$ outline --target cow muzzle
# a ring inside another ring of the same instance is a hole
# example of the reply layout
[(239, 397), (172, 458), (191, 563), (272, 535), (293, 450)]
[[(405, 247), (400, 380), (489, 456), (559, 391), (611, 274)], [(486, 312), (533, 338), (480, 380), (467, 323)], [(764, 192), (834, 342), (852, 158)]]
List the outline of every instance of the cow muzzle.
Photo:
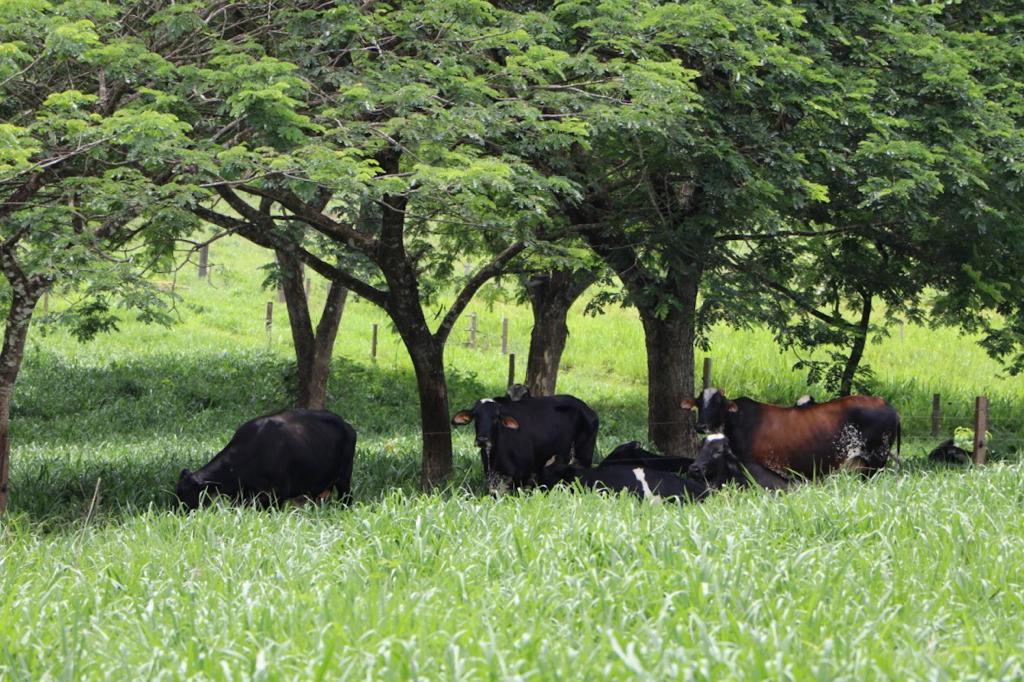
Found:
[(487, 472), (486, 483), (488, 492), (491, 496), (496, 498), (501, 497), (509, 493), (513, 488), (511, 479), (505, 476), (491, 472)]

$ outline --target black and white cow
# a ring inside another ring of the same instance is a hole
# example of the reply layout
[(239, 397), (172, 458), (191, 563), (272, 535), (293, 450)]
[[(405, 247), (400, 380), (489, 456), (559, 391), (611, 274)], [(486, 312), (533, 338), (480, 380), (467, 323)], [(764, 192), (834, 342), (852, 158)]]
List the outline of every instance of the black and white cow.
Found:
[(652, 468), (614, 465), (592, 469), (557, 461), (553, 457), (540, 476), (540, 484), (547, 488), (575, 483), (589, 489), (614, 493), (624, 491), (642, 499), (668, 499), (681, 502), (700, 501), (710, 492), (710, 487), (702, 481), (694, 480), (669, 472)]
[(730, 482), (745, 487), (752, 483), (767, 489), (782, 490), (789, 488), (791, 483), (788, 479), (762, 466), (754, 460), (747, 458), (742, 459), (734, 453), (725, 435), (717, 433), (705, 436), (699, 455), (687, 471), (687, 476), (706, 483), (709, 487), (717, 489)]
[(684, 473), (694, 462), (693, 458), (679, 456), (661, 455), (644, 449), (638, 441), (632, 441), (619, 445), (600, 462), (596, 467), (603, 468), (615, 466), (643, 467), (680, 474)]
[(295, 498), (326, 499), (334, 488), (344, 503), (350, 502), (350, 487), (356, 439), (356, 431), (339, 416), (326, 410), (293, 409), (254, 419), (239, 427), (227, 445), (207, 464), (194, 472), (182, 469), (176, 489), (177, 497), (189, 509), (196, 509), (213, 495), (223, 495), (238, 501), (253, 501), (263, 505)]
[(471, 410), (463, 410), (453, 415), (452, 424), (461, 426), (475, 421), (476, 443), (480, 448), (483, 468), (489, 491), (493, 493), (503, 492), (509, 485), (516, 487), (532, 484), (541, 473), (547, 460), (554, 457), (567, 464), (572, 460), (588, 468), (592, 462), (599, 424), (597, 414), (582, 401), (570, 394), (539, 397), (525, 396), (515, 401), (506, 397), (478, 400)]
[(698, 398), (684, 400), (681, 406), (686, 410), (697, 409), (697, 430), (702, 433), (721, 431), (727, 436), (732, 448), (741, 458), (750, 459), (784, 476), (792, 472), (808, 477), (826, 474), (841, 468), (871, 474), (885, 465), (894, 444), (899, 455), (900, 422), (899, 413), (881, 398), (865, 396), (849, 396), (826, 402), (797, 407), (783, 407), (760, 402), (747, 398), (728, 399), (721, 390), (712, 387), (704, 390)]

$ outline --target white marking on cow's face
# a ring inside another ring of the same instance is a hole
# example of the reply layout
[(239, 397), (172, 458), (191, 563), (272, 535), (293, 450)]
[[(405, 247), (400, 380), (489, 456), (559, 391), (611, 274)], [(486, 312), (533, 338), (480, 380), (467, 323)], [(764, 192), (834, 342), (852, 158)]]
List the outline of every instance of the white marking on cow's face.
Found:
[(718, 388), (714, 387), (708, 387), (703, 390), (701, 397), (702, 404), (705, 408), (709, 405), (715, 394), (720, 392)]
[(557, 456), (552, 456), (551, 458), (547, 460), (544, 466), (546, 468), (552, 466), (557, 460)]
[(723, 440), (727, 437), (722, 433), (713, 433), (705, 437), (705, 443), (710, 443), (719, 440)]
[(653, 502), (660, 502), (661, 498), (652, 491), (647, 482), (644, 470), (642, 467), (637, 467), (632, 470), (643, 491), (645, 499), (649, 499)]
[(482, 403), (493, 403), (496, 401), (495, 400), (487, 398), (479, 400)]

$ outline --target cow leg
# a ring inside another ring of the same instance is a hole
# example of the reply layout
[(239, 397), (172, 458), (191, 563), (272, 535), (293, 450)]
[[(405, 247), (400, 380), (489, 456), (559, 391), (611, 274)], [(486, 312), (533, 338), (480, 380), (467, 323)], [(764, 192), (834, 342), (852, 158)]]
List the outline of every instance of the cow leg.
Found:
[(593, 462), (593, 456), (596, 446), (597, 434), (597, 430), (595, 429), (588, 433), (585, 437), (579, 438), (574, 442), (572, 447), (574, 456), (580, 466), (591, 467)]

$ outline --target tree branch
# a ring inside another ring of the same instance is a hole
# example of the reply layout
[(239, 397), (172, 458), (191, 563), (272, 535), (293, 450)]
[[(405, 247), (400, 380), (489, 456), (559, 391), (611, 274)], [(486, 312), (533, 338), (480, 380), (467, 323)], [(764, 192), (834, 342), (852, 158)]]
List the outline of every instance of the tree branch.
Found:
[(516, 242), (508, 247), (496, 256), (493, 260), (478, 271), (466, 284), (457, 296), (434, 334), (435, 338), (443, 345), (459, 317), (468, 305), (481, 286), (494, 277), (502, 273), (505, 265), (524, 250), (527, 246), (525, 242)]
[(800, 230), (782, 231), (760, 234), (723, 234), (715, 237), (715, 241), (749, 241), (767, 239), (772, 239), (780, 237), (809, 237), (828, 236), (838, 234), (843, 234), (855, 231), (858, 227), (852, 226), (844, 228), (836, 228), (828, 230), (815, 231), (811, 230)]
[(262, 230), (249, 222), (226, 215), (196, 204), (191, 210), (202, 219), (238, 234), (258, 245), (271, 250), (282, 249), (292, 250), (301, 261), (326, 279), (338, 282), (381, 308), (385, 308), (387, 303), (387, 293), (326, 262), (304, 248), (269, 231)]
[(287, 191), (279, 191), (247, 185), (237, 187), (247, 193), (261, 197), (269, 198), (294, 213), (296, 218), (331, 238), (341, 241), (367, 254), (372, 253), (377, 247), (377, 240), (371, 236), (360, 232), (348, 225), (336, 221), (300, 199), (292, 193)]

